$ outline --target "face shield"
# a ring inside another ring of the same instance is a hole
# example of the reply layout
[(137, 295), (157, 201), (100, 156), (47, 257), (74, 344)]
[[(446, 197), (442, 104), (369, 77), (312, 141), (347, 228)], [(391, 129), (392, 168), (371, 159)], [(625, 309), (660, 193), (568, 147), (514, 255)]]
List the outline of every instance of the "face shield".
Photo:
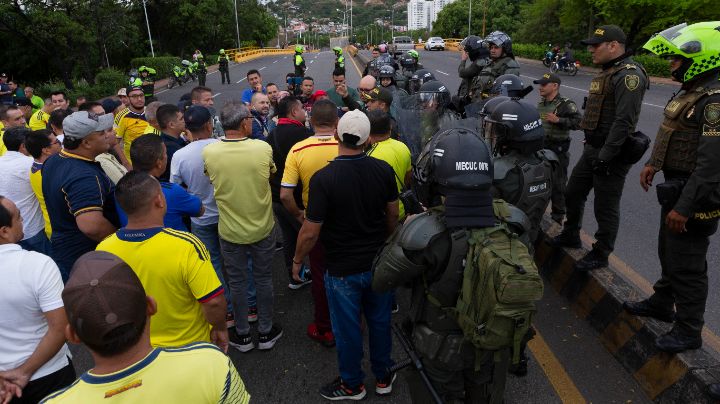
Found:
[(444, 109), (450, 102), (449, 95), (444, 92), (419, 92), (418, 95), (418, 99), (422, 110), (436, 110), (440, 111)]

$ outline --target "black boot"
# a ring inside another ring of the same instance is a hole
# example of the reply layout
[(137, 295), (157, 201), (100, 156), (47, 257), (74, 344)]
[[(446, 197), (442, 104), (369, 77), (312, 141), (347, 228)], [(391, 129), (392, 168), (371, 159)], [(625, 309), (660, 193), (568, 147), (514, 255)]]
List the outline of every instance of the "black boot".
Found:
[(595, 249), (593, 249), (588, 253), (580, 260), (576, 262), (575, 266), (575, 270), (585, 272), (609, 266), (608, 265), (608, 260), (607, 255)]
[(556, 247), (565, 247), (577, 249), (582, 248), (582, 244), (580, 239), (578, 235), (570, 235), (567, 233), (563, 232), (556, 236), (552, 240), (552, 245)]
[(710, 384), (708, 387), (708, 392), (709, 394), (713, 399), (720, 400), (720, 383), (716, 383), (714, 384)]
[(637, 316), (653, 318), (663, 322), (671, 323), (674, 321), (675, 313), (673, 310), (663, 310), (653, 305), (647, 300), (641, 300), (643, 301), (634, 302), (624, 301), (623, 306), (624, 310), (633, 315)]
[(657, 338), (655, 342), (656, 348), (662, 351), (672, 353), (679, 353), (687, 350), (700, 348), (702, 345), (702, 339), (699, 333), (695, 334), (690, 334), (681, 330), (676, 326), (671, 329), (671, 331)]

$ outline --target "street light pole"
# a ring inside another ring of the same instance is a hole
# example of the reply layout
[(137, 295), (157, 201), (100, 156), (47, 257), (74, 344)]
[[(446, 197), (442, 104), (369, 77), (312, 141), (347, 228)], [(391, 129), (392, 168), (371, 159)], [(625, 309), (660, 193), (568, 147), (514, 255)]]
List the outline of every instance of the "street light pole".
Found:
[(151, 54), (153, 58), (155, 57), (154, 52), (153, 44), (151, 34), (148, 16), (146, 6), (146, 0), (143, 0), (143, 5), (145, 16), (148, 33), (151, 51)]
[(468, 32), (467, 36), (473, 35), (471, 33), (471, 22), (472, 4), (472, 0), (469, 0), (469, 4), (468, 21)]
[(394, 36), (394, 7), (391, 7), (391, 38), (390, 36), (391, 43)]
[(236, 24), (237, 45), (238, 49), (242, 46), (240, 46), (239, 25), (238, 18), (237, 4), (237, 0), (234, 0), (234, 8)]

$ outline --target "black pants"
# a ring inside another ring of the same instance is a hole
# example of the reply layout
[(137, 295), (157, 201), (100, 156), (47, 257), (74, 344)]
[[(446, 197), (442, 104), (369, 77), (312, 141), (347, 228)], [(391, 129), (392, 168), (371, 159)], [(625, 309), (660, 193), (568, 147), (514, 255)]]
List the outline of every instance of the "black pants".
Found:
[(665, 218), (669, 212), (670, 208), (663, 208), (661, 212), (661, 220), (658, 239), (658, 253), (661, 265), (661, 277), (653, 286), (655, 293), (648, 299), (653, 306), (666, 310), (671, 310), (674, 303), (677, 312), (675, 325), (685, 332), (694, 335), (699, 335), (704, 324), (704, 314), (708, 291), (708, 284), (706, 256), (709, 245), (709, 237), (716, 232), (718, 225), (717, 219), (704, 221), (690, 219), (686, 225), (687, 232), (675, 233), (669, 230), (665, 224)]
[(55, 372), (35, 380), (29, 382), (22, 390), (22, 398), (16, 398), (10, 401), (11, 404), (35, 404), (50, 394), (66, 387), (73, 383), (77, 377), (71, 361), (67, 366)]
[(565, 194), (568, 180), (567, 174), (568, 174), (569, 159), (570, 157), (569, 152), (563, 152), (559, 153), (555, 152), (559, 160), (559, 165), (555, 171), (552, 186), (551, 202), (553, 219), (562, 219), (566, 212)]
[[(207, 72), (198, 72), (198, 82), (199, 86), (205, 86), (206, 84), (206, 78)], [(229, 81), (229, 78), (228, 79)]]
[(297, 219), (290, 214), (280, 202), (273, 202), (272, 205), (274, 213), (281, 230), (283, 238), (283, 249), (285, 266), (288, 272), (289, 279), (292, 280), (292, 262), (296, 249), (297, 239), (301, 225)]
[(231, 84), (230, 79), (229, 72), (229, 68), (225, 68), (219, 70), (221, 77), (222, 84), (226, 84), (225, 83), (227, 79), (227, 84)]
[(614, 161), (610, 163), (610, 175), (595, 175), (592, 170), (593, 164), (598, 158), (599, 149), (586, 144), (583, 154), (573, 170), (568, 182), (565, 194), (566, 210), (567, 219), (562, 232), (572, 236), (578, 235), (581, 228), (585, 205), (589, 192), (593, 189), (595, 194), (594, 205), (595, 218), (598, 224), (598, 229), (595, 235), (597, 242), (593, 245), (593, 249), (608, 256), (613, 251), (620, 221), (620, 202), (626, 176), (631, 165), (618, 163)]

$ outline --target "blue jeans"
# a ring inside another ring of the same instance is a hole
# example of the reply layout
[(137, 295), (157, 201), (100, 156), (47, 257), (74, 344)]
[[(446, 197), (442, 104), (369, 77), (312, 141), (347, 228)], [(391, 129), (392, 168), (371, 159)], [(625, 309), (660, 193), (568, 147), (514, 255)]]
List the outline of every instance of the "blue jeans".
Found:
[(40, 253), (49, 256), (51, 256), (52, 246), (45, 233), (44, 229), (35, 235), (19, 242), (18, 243), (22, 248), (28, 251), (32, 251)]
[(191, 223), (192, 233), (202, 241), (210, 254), (212, 265), (223, 287), (227, 305), (227, 311), (232, 313), (232, 307), (229, 289), (225, 280), (223, 273), (223, 264), (218, 231), (218, 224), (202, 225)]
[(326, 273), (324, 278), (329, 307), (332, 328), (336, 341), (338, 364), (341, 378), (348, 386), (353, 387), (363, 384), (364, 376), (361, 363), (363, 356), (363, 336), (361, 328), (361, 313), (365, 316), (369, 333), (369, 347), (372, 372), (377, 379), (381, 379), (387, 376), (387, 369), (395, 363), (391, 358), (392, 345), (391, 326), (391, 293), (376, 293), (371, 289), (372, 273), (368, 271), (362, 273), (341, 277), (334, 277)]

